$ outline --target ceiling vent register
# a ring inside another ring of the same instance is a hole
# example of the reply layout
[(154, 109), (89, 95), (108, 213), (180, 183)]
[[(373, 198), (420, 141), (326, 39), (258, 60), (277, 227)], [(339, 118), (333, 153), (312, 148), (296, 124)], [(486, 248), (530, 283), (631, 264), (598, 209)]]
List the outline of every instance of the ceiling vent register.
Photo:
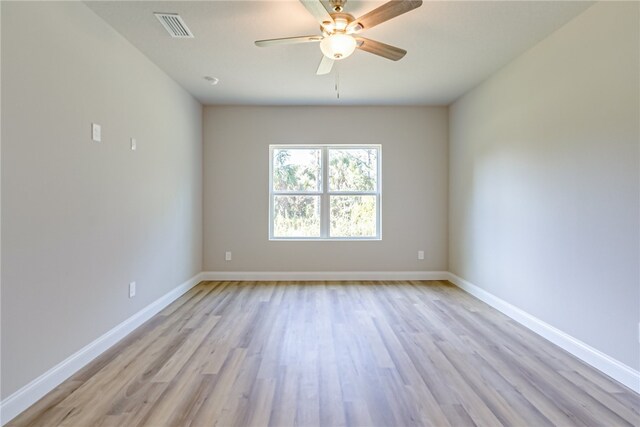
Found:
[(174, 38), (194, 38), (194, 36), (189, 29), (183, 20), (178, 14), (172, 13), (153, 13), (170, 35)]

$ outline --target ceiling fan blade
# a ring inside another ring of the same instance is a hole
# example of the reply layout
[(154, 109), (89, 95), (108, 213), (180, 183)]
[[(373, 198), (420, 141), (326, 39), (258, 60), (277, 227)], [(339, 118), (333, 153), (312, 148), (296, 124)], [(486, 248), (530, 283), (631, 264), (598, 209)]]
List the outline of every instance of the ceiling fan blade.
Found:
[(357, 48), (364, 51), (395, 61), (402, 59), (406, 55), (407, 51), (396, 47), (362, 37), (355, 37), (357, 44)]
[(332, 69), (334, 61), (333, 59), (326, 57), (328, 56), (323, 55), (316, 74), (319, 75), (324, 75), (330, 73)]
[(377, 25), (421, 6), (423, 2), (422, 0), (392, 0), (365, 14), (348, 25), (346, 29), (348, 33), (353, 33), (372, 28)]
[(322, 27), (326, 26), (335, 22), (320, 0), (300, 0), (300, 1), (314, 18), (319, 22)]
[(263, 47), (278, 45), (292, 44), (313, 42), (317, 42), (321, 41), (324, 37), (317, 35), (313, 35), (309, 36), (302, 36), (282, 38), (271, 39), (255, 41), (256, 46)]

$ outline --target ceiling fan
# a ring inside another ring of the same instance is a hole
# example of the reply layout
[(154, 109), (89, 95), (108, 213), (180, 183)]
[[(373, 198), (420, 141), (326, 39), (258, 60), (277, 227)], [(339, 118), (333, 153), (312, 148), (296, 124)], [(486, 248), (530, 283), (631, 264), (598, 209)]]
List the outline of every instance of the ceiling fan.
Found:
[(359, 33), (414, 9), (422, 5), (423, 0), (392, 0), (356, 19), (351, 14), (343, 12), (347, 0), (329, 0), (333, 12), (328, 12), (320, 0), (299, 0), (320, 24), (321, 35), (314, 35), (261, 40), (254, 42), (257, 46), (264, 47), (277, 45), (316, 42), (320, 42), (320, 46), (323, 56), (317, 71), (318, 75), (328, 74), (331, 70), (335, 60), (341, 60), (351, 55), (356, 48), (392, 60), (396, 61), (404, 57), (407, 51), (399, 48), (359, 36)]

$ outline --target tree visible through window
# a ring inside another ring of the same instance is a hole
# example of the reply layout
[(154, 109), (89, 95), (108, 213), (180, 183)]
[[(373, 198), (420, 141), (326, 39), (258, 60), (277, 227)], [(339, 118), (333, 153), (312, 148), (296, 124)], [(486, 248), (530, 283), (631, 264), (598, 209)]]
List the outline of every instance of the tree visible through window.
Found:
[(315, 146), (270, 146), (270, 239), (380, 239), (380, 146)]

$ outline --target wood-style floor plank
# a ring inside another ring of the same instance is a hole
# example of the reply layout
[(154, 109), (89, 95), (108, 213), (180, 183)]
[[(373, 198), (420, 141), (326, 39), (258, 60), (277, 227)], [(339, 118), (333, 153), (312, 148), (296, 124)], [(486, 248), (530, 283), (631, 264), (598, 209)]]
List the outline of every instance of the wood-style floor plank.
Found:
[(126, 427), (131, 426), (439, 426), (595, 426), (640, 426), (640, 399), (638, 395), (447, 282), (379, 282), (203, 282), (185, 294), (136, 331), (10, 422), (10, 426)]

